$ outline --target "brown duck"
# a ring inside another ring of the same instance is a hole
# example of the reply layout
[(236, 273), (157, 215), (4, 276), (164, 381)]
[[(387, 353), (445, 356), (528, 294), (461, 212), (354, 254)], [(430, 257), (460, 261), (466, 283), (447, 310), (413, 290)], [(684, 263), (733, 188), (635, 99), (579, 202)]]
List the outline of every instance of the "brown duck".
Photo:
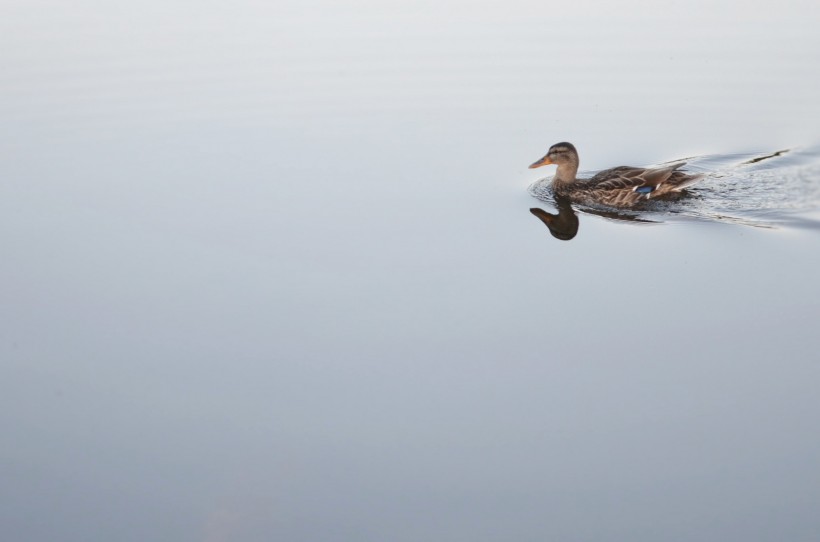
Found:
[(529, 166), (531, 169), (552, 164), (558, 165), (552, 181), (552, 188), (555, 195), (568, 198), (574, 202), (586, 205), (604, 205), (614, 207), (627, 208), (648, 200), (677, 195), (685, 188), (702, 179), (703, 174), (689, 174), (679, 170), (686, 162), (680, 162), (656, 168), (641, 168), (626, 166), (621, 166), (601, 171), (589, 179), (576, 179), (579, 163), (578, 152), (571, 143), (561, 142), (552, 146), (544, 157)]

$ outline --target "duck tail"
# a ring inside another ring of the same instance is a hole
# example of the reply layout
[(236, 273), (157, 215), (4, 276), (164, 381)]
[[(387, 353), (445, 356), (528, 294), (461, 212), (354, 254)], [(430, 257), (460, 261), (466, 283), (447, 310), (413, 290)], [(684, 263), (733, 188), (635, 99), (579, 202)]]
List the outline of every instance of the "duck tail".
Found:
[(685, 173), (681, 171), (676, 171), (673, 179), (669, 179), (674, 186), (673, 191), (680, 191), (701, 181), (706, 175), (702, 173), (692, 174)]

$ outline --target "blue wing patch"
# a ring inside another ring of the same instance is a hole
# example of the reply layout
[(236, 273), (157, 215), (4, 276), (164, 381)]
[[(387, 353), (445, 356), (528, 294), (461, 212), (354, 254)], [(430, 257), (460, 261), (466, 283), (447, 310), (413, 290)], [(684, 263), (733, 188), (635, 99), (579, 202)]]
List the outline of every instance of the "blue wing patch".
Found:
[(641, 194), (648, 194), (652, 192), (655, 188), (656, 187), (650, 186), (639, 186), (635, 188), (634, 187), (634, 191)]

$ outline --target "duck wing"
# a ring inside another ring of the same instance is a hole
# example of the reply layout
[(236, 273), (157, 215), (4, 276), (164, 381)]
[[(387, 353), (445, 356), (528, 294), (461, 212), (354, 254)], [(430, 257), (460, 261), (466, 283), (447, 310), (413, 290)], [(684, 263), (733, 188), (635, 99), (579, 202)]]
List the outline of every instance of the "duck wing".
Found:
[(589, 185), (596, 190), (605, 191), (630, 191), (646, 197), (646, 198), (674, 191), (678, 191), (700, 180), (703, 175), (689, 175), (679, 170), (686, 162), (680, 162), (670, 165), (657, 168), (641, 168), (622, 166), (603, 171), (589, 179)]

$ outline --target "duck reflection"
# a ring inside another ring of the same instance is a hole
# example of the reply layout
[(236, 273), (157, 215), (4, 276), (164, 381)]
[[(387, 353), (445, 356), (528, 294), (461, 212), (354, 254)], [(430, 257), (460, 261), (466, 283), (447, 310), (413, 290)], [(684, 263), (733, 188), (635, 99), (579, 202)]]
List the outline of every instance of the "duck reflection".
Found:
[(542, 221), (548, 228), (552, 236), (560, 240), (572, 240), (577, 234), (579, 226), (579, 219), (572, 207), (569, 198), (561, 197), (555, 197), (555, 203), (559, 214), (552, 214), (547, 212), (540, 208), (531, 208), (530, 212)]
[[(579, 218), (573, 207), (570, 199), (563, 196), (553, 196), (553, 201), (558, 212), (556, 215), (539, 208), (531, 208), (530, 212), (542, 221), (548, 228), (552, 236), (560, 240), (571, 240), (576, 236), (579, 228)], [(582, 212), (603, 217), (611, 220), (635, 223), (654, 224), (658, 221), (641, 217), (637, 212), (622, 212), (591, 208), (581, 206)]]

